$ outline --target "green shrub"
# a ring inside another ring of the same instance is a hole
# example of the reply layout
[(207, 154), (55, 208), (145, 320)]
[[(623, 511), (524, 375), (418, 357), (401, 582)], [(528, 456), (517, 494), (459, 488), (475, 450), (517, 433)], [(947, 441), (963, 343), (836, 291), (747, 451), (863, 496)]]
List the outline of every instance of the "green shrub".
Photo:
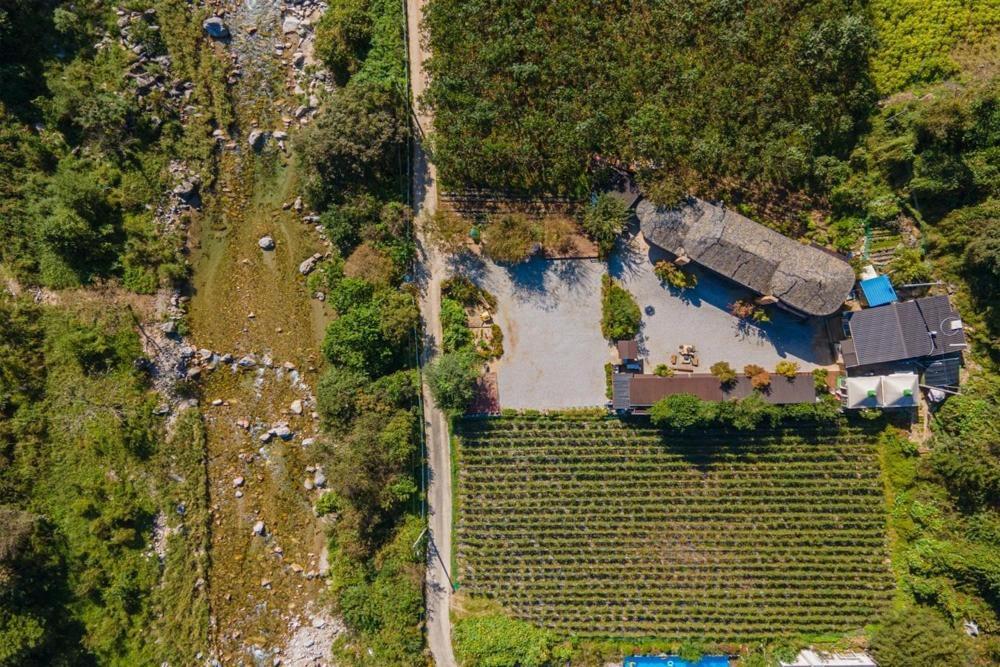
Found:
[(625, 340), (633, 338), (637, 335), (641, 322), (641, 313), (638, 305), (630, 293), (615, 282), (606, 274), (602, 279), (602, 307), (601, 330), (604, 337), (609, 340)]
[(894, 613), (885, 620), (872, 638), (872, 652), (880, 667), (908, 667), (921, 664), (949, 667), (963, 667), (969, 664), (968, 659), (969, 650), (965, 639), (936, 612), (923, 606), (915, 606)]
[(681, 290), (695, 287), (697, 284), (697, 276), (689, 271), (686, 271), (672, 262), (667, 260), (659, 260), (654, 267), (654, 273), (661, 282), (667, 284), (676, 289)]
[(736, 380), (737, 376), (736, 372), (728, 362), (722, 361), (714, 363), (710, 368), (710, 373), (718, 379), (723, 386), (732, 385)]
[(663, 363), (657, 365), (654, 369), (653, 374), (660, 377), (671, 377), (675, 375), (674, 369)]
[(933, 269), (923, 258), (922, 252), (917, 248), (904, 248), (897, 251), (895, 256), (888, 266), (888, 272), (896, 284), (904, 284), (929, 282), (932, 278)]
[(717, 417), (716, 404), (708, 401), (703, 401), (693, 394), (680, 393), (664, 397), (655, 403), (649, 411), (651, 421), (654, 425), (664, 428), (679, 430), (685, 430), (697, 427), (704, 427), (713, 423)]
[(557, 640), (551, 632), (523, 621), (513, 619), (501, 613), (494, 613), (483, 616), (459, 619), (454, 628), (455, 653), (460, 663), (466, 667), (546, 667), (550, 664), (551, 652)]
[(793, 380), (797, 375), (800, 369), (799, 364), (793, 361), (787, 360), (781, 360), (776, 364), (775, 372), (780, 375)]
[(583, 221), (583, 227), (586, 233), (597, 243), (601, 257), (606, 257), (613, 250), (615, 242), (627, 224), (630, 214), (628, 209), (622, 200), (604, 192), (585, 211)]
[(368, 0), (335, 0), (323, 14), (316, 28), (315, 52), (318, 58), (330, 69), (339, 85), (344, 85), (350, 77), (358, 71), (371, 45), (371, 20)]
[(474, 383), (478, 376), (475, 358), (467, 349), (443, 354), (426, 367), (426, 374), (428, 383), (437, 404), (444, 410), (455, 412), (462, 412), (469, 406), (474, 396)]
[(453, 352), (464, 348), (470, 345), (472, 341), (472, 333), (468, 326), (468, 321), (465, 310), (462, 304), (450, 298), (444, 298), (441, 302), (441, 309), (440, 313), (443, 335), (442, 345), (445, 352)]

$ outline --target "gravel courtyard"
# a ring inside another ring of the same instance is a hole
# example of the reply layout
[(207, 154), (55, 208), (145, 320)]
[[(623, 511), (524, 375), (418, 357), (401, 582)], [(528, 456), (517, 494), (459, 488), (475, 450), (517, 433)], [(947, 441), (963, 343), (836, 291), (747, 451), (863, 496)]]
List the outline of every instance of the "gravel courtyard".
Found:
[(456, 260), (453, 271), (464, 274), (496, 296), (498, 305), (496, 319), (504, 335), (504, 354), (497, 366), (499, 399), (502, 408), (525, 408), (548, 409), (600, 406), (607, 403), (603, 365), (611, 360), (611, 348), (601, 335), (599, 323), (601, 279), (606, 264), (591, 260), (554, 260), (535, 259), (512, 266), (499, 266), (488, 260), (466, 256)]
[(803, 322), (775, 307), (768, 308), (773, 321), (764, 325), (742, 324), (727, 312), (728, 305), (737, 299), (750, 297), (748, 293), (718, 277), (688, 266), (699, 278), (698, 286), (681, 293), (663, 287), (653, 271), (654, 263), (667, 257), (660, 249), (647, 245), (640, 232), (620, 245), (610, 261), (610, 274), (633, 294), (644, 314), (639, 346), (645, 357), (648, 373), (658, 363), (668, 363), (670, 355), (676, 353), (680, 344), (694, 344), (700, 359), (699, 371), (707, 371), (710, 365), (718, 361), (728, 361), (737, 371), (750, 362), (772, 370), (777, 362), (784, 359), (796, 361), (804, 371), (832, 363), (832, 356), (820, 321), (812, 320)]
[[(532, 260), (512, 266), (500, 266), (487, 259), (465, 255), (452, 258), (451, 271), (465, 275), (497, 297), (496, 320), (504, 335), (504, 354), (496, 366), (500, 407), (547, 409), (600, 406), (607, 403), (603, 365), (615, 359), (611, 346), (600, 336), (600, 283), (606, 264), (595, 260)], [(698, 370), (706, 372), (715, 361), (727, 361), (738, 370), (750, 362), (771, 369), (782, 359), (797, 361), (803, 370), (830, 364), (833, 360), (820, 322), (803, 322), (775, 308), (770, 308), (772, 322), (762, 326), (741, 324), (726, 311), (729, 303), (749, 295), (715, 276), (699, 273), (699, 286), (680, 294), (662, 286), (653, 272), (653, 264), (666, 256), (637, 234), (621, 244), (609, 261), (610, 273), (633, 294), (643, 312), (640, 346), (649, 373), (658, 363), (667, 363), (680, 344), (695, 344), (700, 362)]]

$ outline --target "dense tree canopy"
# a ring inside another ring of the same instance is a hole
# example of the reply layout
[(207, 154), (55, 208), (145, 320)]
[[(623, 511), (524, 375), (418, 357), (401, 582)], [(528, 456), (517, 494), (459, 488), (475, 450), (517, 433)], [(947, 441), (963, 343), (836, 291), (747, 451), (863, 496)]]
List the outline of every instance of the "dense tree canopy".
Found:
[(436, 158), (444, 185), (584, 192), (590, 156), (600, 154), (639, 166), (652, 190), (675, 194), (722, 178), (797, 186), (810, 180), (818, 156), (846, 154), (875, 97), (868, 73), (868, 56), (875, 40), (861, 3), (845, 0), (793, 3), (770, 0), (750, 3), (688, 2), (575, 2), (434, 0), (425, 15), (430, 32), (432, 85), (427, 97), (436, 110)]

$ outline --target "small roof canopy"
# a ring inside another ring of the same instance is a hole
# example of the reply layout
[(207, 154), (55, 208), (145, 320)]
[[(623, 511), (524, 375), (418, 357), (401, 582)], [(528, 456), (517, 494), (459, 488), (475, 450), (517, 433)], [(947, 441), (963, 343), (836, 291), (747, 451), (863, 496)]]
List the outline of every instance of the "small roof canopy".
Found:
[(869, 307), (873, 307), (896, 302), (898, 298), (888, 276), (884, 275), (880, 275), (875, 277), (860, 281), (859, 286), (865, 301)]
[(879, 393), (881, 386), (881, 378), (877, 376), (868, 376), (866, 377), (849, 377), (846, 382), (847, 396), (847, 407), (852, 409), (869, 408), (874, 408), (880, 406)]
[(918, 376), (914, 373), (898, 373), (882, 377), (882, 407), (912, 407), (917, 405), (916, 397), (918, 390)]
[(623, 362), (627, 360), (637, 360), (639, 356), (638, 340), (634, 339), (630, 339), (628, 340), (620, 340), (616, 342), (616, 346), (619, 357)]
[(792, 662), (780, 662), (781, 667), (878, 667), (872, 658), (863, 652), (829, 653), (807, 649), (801, 651)]
[(846, 379), (847, 398), (846, 408), (850, 409), (873, 408), (909, 408), (917, 405), (917, 394), (919, 387), (919, 380), (916, 373), (896, 373), (891, 375), (877, 376), (850, 377)]

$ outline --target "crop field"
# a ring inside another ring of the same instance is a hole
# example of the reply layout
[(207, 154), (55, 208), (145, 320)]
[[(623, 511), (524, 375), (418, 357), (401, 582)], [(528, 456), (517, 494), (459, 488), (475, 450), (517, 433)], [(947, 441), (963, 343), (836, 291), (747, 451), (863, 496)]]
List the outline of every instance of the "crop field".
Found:
[(884, 499), (874, 435), (858, 429), (807, 426), (746, 434), (711, 430), (682, 437), (614, 421), (507, 418), (463, 421), (459, 427), (457, 538), (457, 574), (463, 591), (497, 600), (516, 616), (564, 633), (596, 637), (682, 637), (729, 641), (842, 631), (861, 627), (888, 603), (892, 589), (886, 540)]

